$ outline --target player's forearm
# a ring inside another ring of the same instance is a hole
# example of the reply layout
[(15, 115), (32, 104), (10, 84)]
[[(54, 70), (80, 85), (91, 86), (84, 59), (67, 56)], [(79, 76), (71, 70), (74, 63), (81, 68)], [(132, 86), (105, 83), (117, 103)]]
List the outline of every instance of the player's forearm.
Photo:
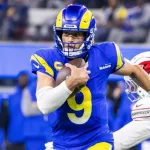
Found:
[(134, 66), (134, 71), (133, 72), (130, 76), (137, 84), (147, 91), (150, 91), (150, 78), (148, 74), (139, 66), (137, 65)]
[(63, 82), (58, 86), (54, 88), (52, 87), (44, 87), (37, 90), (36, 95), (37, 99), (37, 103), (38, 107), (43, 114), (47, 114), (53, 111), (54, 111), (62, 105), (67, 99), (72, 92), (72, 91), (69, 90), (66, 85), (65, 81)]

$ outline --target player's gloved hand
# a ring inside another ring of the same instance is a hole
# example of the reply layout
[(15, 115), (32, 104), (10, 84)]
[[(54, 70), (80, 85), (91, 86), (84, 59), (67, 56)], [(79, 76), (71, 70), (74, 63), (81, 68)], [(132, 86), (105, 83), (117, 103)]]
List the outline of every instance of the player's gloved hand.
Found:
[(54, 150), (53, 147), (53, 143), (52, 142), (48, 142), (46, 143), (45, 144), (45, 150)]
[(68, 64), (65, 64), (67, 68), (68, 66), (71, 70), (71, 74), (67, 79), (66, 81), (68, 81), (67, 86), (69, 87), (69, 86), (68, 84), (71, 83), (71, 86), (74, 87), (82, 85), (85, 85), (88, 80), (89, 80), (89, 76), (90, 72), (91, 71), (87, 70), (88, 66), (88, 63), (86, 63), (83, 67), (79, 68), (76, 67), (76, 66), (66, 63)]
[(132, 108), (132, 113), (131, 111), (132, 115), (132, 119), (135, 121), (146, 121), (150, 120), (150, 97), (145, 97), (147, 98), (144, 98), (138, 101), (134, 104)]

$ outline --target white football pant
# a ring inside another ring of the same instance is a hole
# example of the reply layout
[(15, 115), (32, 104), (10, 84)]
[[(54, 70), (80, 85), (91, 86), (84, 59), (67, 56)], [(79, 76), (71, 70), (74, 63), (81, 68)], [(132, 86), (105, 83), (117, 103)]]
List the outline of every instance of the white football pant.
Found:
[(114, 132), (113, 136), (114, 134), (114, 144), (115, 150), (125, 150), (130, 148), (136, 145), (149, 138), (150, 138), (150, 121), (132, 121), (119, 130), (115, 132)]

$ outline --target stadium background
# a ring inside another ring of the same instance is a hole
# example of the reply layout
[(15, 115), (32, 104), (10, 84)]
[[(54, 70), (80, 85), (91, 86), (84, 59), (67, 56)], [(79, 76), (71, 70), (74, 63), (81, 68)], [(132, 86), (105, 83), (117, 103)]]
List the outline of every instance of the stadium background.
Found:
[[(83, 1), (77, 0), (26, 0), (0, 0), (0, 73), (0, 104), (4, 101), (8, 101), (10, 95), (14, 93), (17, 85), (18, 74), (23, 71), (27, 71), (28, 72), (33, 84), (36, 85), (36, 76), (31, 74), (30, 57), (35, 51), (41, 48), (46, 48), (51, 46), (54, 44), (53, 37), (52, 26), (55, 20), (56, 15), (59, 10), (70, 3), (79, 3), (84, 4), (92, 10), (97, 22), (96, 42), (110, 41), (114, 41), (119, 45), (123, 55), (129, 59), (133, 58), (135, 55), (145, 51), (150, 51), (150, 5), (148, 0), (128, 0), (124, 1), (114, 0), (81, 0)], [(108, 91), (107, 95), (108, 99), (109, 121), (110, 128), (114, 131), (119, 129), (131, 120), (130, 110), (132, 103), (127, 98), (124, 91), (125, 86), (123, 78), (119, 76), (111, 75), (108, 84)], [(28, 115), (23, 116), (25, 121), (21, 122), (19, 126), (23, 125), (21, 130), (22, 130), (24, 136), (21, 140), (21, 142), (25, 143), (27, 150), (32, 149), (40, 150), (45, 149), (40, 144), (51, 140), (51, 133), (50, 128), (47, 124), (47, 117), (39, 114), (37, 115)], [(0, 129), (0, 149), (6, 149), (6, 145), (14, 142), (9, 142), (9, 130)], [(131, 149), (134, 150), (150, 150), (150, 144), (148, 140)], [(14, 128), (15, 133), (14, 137), (19, 134), (16, 128)], [(34, 148), (35, 144), (40, 143), (38, 148)], [(38, 129), (32, 133), (31, 130), (34, 130), (35, 126)], [(16, 118), (15, 122), (19, 122)], [(4, 130), (6, 134), (4, 138)], [(114, 8), (113, 5), (117, 5)], [(20, 97), (20, 103), (22, 100)], [(2, 110), (0, 106), (0, 112)], [(26, 130), (24, 127), (26, 124)], [(39, 124), (39, 126), (35, 125)]]

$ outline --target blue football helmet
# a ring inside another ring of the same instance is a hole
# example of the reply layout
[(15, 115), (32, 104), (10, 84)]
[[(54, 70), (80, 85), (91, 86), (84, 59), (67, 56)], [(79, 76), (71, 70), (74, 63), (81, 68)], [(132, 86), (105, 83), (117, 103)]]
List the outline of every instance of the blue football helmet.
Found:
[[(71, 59), (75, 58), (84, 57), (87, 52), (91, 47), (94, 42), (94, 37), (96, 29), (96, 24), (95, 19), (91, 11), (87, 9), (84, 5), (74, 4), (70, 4), (72, 5), (69, 5), (58, 13), (54, 27), (54, 33), (55, 37), (56, 45), (60, 52), (68, 58)], [(79, 43), (76, 42), (72, 43), (67, 43), (62, 41), (62, 35), (63, 31), (79, 32), (83, 32), (85, 36), (84, 41), (85, 42)], [(75, 45), (77, 44), (81, 44), (80, 48), (79, 49), (75, 49)], [(69, 44), (74, 45), (70, 50), (69, 48)], [(64, 45), (67, 45), (68, 48), (64, 48)]]

